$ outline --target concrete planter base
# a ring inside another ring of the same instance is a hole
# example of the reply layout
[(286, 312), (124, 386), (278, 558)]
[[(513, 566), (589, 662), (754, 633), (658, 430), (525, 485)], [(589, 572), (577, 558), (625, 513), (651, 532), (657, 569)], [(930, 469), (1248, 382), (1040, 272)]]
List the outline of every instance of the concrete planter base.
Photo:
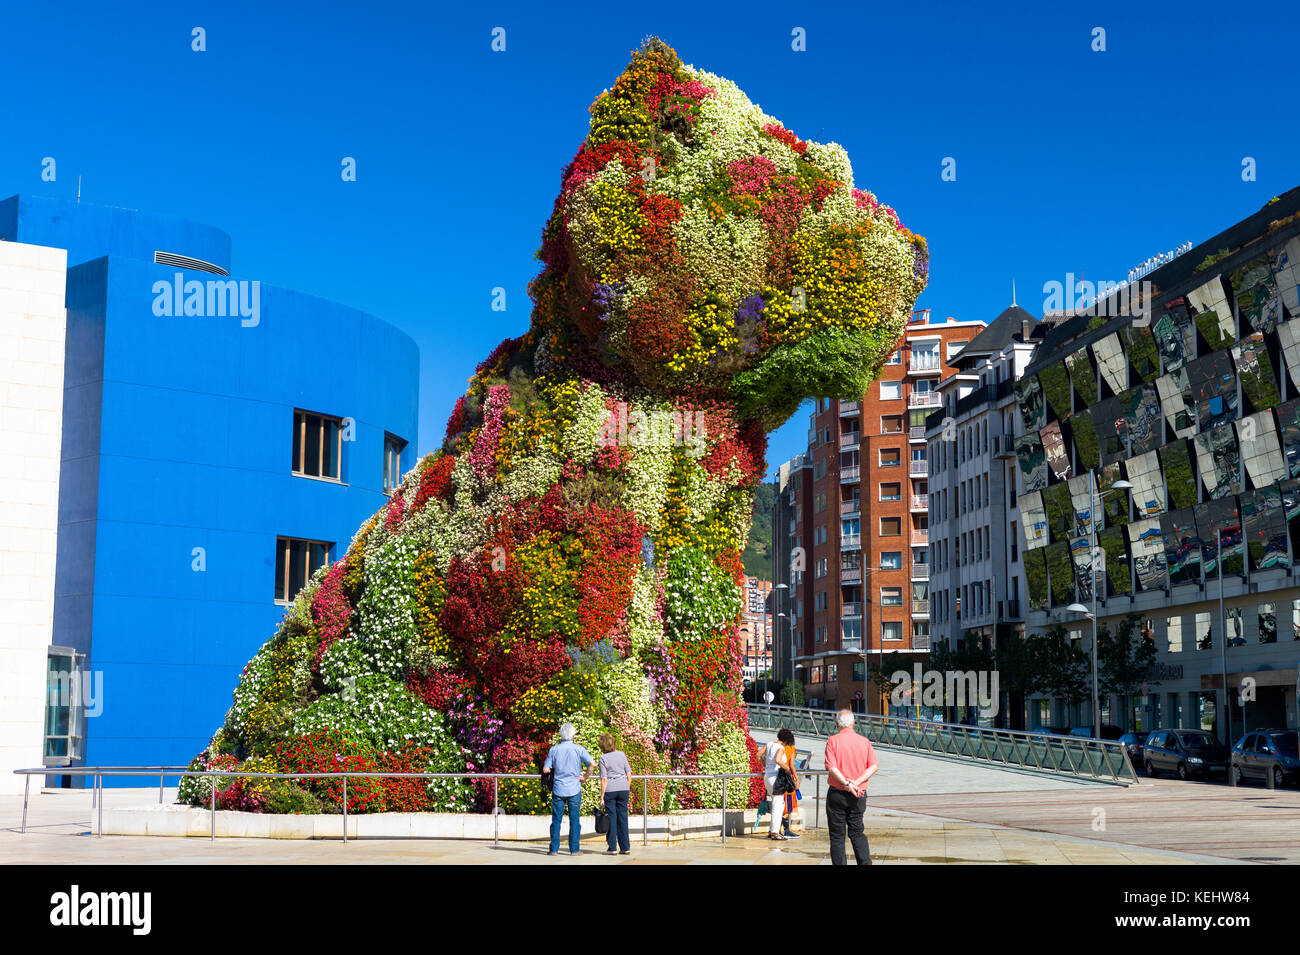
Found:
[[(379, 813), (347, 816), (348, 839), (465, 839), (513, 841), (536, 841), (549, 839), (550, 816), (500, 815), (495, 819), (489, 814), (413, 813)], [(340, 839), (343, 833), (343, 815), (271, 814), (218, 810), (214, 816), (217, 838)], [(120, 808), (103, 808), (103, 831), (104, 835), (211, 837), (212, 813), (207, 809), (173, 804)], [(724, 813), (720, 810), (688, 810), (667, 816), (659, 815), (648, 817), (648, 839), (659, 843), (720, 836)], [(740, 835), (754, 824), (756, 809), (726, 811), (727, 835)], [(630, 837), (635, 844), (642, 840), (642, 815), (629, 817)], [(593, 816), (581, 817), (582, 838), (605, 838), (595, 832)], [(567, 820), (562, 830), (562, 839), (567, 839)]]

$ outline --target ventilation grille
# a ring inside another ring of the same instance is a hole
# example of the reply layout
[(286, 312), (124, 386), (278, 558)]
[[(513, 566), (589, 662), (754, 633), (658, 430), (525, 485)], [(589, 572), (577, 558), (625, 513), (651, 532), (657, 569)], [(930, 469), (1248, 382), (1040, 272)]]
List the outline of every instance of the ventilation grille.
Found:
[(161, 264), (188, 269), (198, 270), (225, 276), (230, 274), (227, 270), (206, 261), (183, 255), (159, 251), (155, 251), (154, 260), (156, 264)]

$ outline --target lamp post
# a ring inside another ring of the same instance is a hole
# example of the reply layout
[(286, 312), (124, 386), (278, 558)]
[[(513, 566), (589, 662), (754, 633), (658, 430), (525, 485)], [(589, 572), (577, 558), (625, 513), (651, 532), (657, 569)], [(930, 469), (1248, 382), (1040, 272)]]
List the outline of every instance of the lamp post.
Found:
[(1226, 662), (1226, 650), (1227, 640), (1226, 623), (1224, 609), (1223, 574), (1222, 530), (1216, 527), (1216, 561), (1218, 574), (1219, 608), (1221, 639), (1221, 671), (1223, 683), (1226, 738), (1225, 744), (1232, 747), (1232, 718)]
[(1097, 519), (1098, 505), (1110, 492), (1131, 490), (1132, 484), (1124, 480), (1115, 481), (1108, 490), (1099, 495), (1096, 490), (1095, 472), (1089, 470), (1089, 544), (1090, 548), (1089, 561), (1091, 584), (1092, 611), (1080, 603), (1075, 603), (1066, 608), (1067, 612), (1082, 613), (1092, 618), (1091, 677), (1092, 726), (1095, 739), (1099, 738), (1101, 733), (1100, 699), (1099, 694), (1097, 646), (1098, 642), (1098, 586), (1096, 562), (1097, 550)]

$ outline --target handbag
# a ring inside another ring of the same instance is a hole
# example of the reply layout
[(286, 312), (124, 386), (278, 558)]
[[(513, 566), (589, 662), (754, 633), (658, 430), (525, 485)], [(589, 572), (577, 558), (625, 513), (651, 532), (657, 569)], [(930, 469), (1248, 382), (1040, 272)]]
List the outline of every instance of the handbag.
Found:
[(598, 834), (607, 834), (610, 829), (610, 814), (608, 810), (604, 808), (597, 808), (594, 813), (595, 829)]
[(548, 792), (553, 793), (554, 779), (554, 772), (542, 772), (539, 777), (542, 788)]
[(796, 788), (793, 779), (788, 771), (785, 767), (778, 767), (778, 772), (773, 787), (773, 795), (783, 795), (787, 793), (794, 792)]

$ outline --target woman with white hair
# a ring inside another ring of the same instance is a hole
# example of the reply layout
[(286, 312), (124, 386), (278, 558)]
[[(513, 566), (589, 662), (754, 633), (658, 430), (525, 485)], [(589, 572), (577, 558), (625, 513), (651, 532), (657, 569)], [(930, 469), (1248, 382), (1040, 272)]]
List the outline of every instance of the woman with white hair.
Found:
[(566, 722), (559, 727), (559, 742), (549, 751), (542, 770), (543, 774), (552, 773), (552, 819), (550, 829), (550, 844), (548, 856), (558, 855), (562, 818), (567, 810), (569, 821), (569, 850), (571, 855), (581, 854), (580, 845), (581, 830), (580, 819), (581, 787), (588, 779), (594, 760), (583, 747), (574, 742), (576, 732), (573, 724)]

